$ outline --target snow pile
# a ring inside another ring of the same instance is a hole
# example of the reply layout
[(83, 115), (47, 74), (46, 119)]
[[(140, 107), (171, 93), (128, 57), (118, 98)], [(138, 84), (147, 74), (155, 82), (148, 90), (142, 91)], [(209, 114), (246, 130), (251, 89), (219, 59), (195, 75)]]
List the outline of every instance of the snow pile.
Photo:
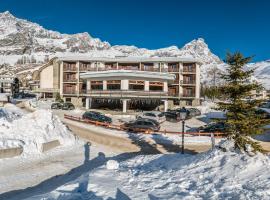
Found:
[(109, 160), (108, 162), (107, 160), (106, 167), (106, 168), (110, 170), (114, 170), (119, 168), (119, 163), (115, 160)]
[[(113, 199), (119, 195), (119, 191), (131, 199), (269, 199), (270, 191), (270, 176), (269, 172), (270, 164), (270, 157), (259, 154), (252, 157), (234, 152), (223, 152), (219, 150), (214, 151), (195, 155), (186, 155), (176, 154), (158, 155), (138, 156), (119, 163), (121, 164), (117, 171), (112, 171), (103, 166), (84, 174), (80, 178), (61, 186), (50, 193), (34, 197), (31, 199), (56, 199), (61, 196), (67, 199), (86, 199), (92, 197), (92, 199)], [(86, 191), (82, 191), (77, 187), (86, 183)]]
[(0, 125), (0, 148), (13, 147), (23, 146), (24, 150), (24, 154), (33, 154), (38, 153), (42, 151), (42, 144), (48, 142), (55, 140), (59, 140), (59, 141), (62, 146), (74, 144), (75, 138), (71, 132), (67, 130), (66, 126), (62, 124), (59, 118), (53, 115), (51, 111), (45, 110), (38, 110), (32, 113), (24, 115), (20, 118)]

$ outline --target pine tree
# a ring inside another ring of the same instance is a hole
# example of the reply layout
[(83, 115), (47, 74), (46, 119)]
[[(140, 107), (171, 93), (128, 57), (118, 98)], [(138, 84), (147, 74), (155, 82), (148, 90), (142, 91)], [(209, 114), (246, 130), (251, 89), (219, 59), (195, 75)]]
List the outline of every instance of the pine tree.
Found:
[(257, 107), (262, 102), (258, 100), (248, 100), (248, 97), (250, 97), (251, 91), (257, 90), (261, 90), (262, 86), (256, 82), (251, 82), (250, 79), (253, 73), (254, 73), (254, 69), (244, 69), (246, 64), (251, 61), (251, 57), (244, 57), (239, 51), (234, 54), (227, 53), (226, 62), (228, 64), (228, 68), (226, 69), (226, 73), (220, 76), (227, 82), (220, 89), (227, 97), (227, 101), (219, 103), (219, 109), (225, 111), (226, 111), (227, 118), (225, 123), (226, 125), (226, 131), (228, 139), (234, 139), (235, 148), (244, 151), (248, 151), (246, 146), (251, 146), (253, 152), (259, 151), (264, 152), (261, 146), (251, 138), (251, 136), (263, 133), (263, 126), (270, 122), (270, 120), (265, 118), (263, 115), (258, 115), (256, 112)]

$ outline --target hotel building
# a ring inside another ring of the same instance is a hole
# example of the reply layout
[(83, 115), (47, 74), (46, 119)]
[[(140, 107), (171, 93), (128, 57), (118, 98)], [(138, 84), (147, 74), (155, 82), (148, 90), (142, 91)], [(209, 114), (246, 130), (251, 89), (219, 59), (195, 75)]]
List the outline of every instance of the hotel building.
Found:
[(195, 106), (200, 104), (200, 61), (192, 59), (185, 59), (173, 57), (149, 58), (124, 57), (114, 58), (71, 57), (70, 57), (52, 58), (49, 62), (39, 69), (40, 77), (40, 87), (38, 91), (45, 97), (53, 97), (57, 92), (67, 102), (71, 102), (77, 106), (89, 108), (118, 108), (126, 112), (127, 109), (137, 109), (144, 110), (153, 109), (162, 104), (165, 110), (172, 105), (191, 105)]

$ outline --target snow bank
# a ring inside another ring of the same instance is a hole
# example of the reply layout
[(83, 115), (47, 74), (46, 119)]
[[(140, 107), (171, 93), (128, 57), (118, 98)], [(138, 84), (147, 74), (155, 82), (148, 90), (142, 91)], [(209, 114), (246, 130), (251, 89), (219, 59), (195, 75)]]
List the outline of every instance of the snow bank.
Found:
[[(131, 199), (229, 199), (269, 199), (270, 191), (270, 176), (269, 171), (270, 161), (269, 156), (258, 154), (252, 157), (247, 155), (234, 152), (223, 152), (219, 150), (214, 151), (195, 155), (187, 155), (176, 154), (137, 156), (119, 163), (119, 169), (114, 171), (108, 170), (107, 167), (102, 166), (96, 169), (86, 173), (79, 178), (73, 181), (61, 186), (50, 193), (38, 196), (38, 199), (56, 199), (63, 196), (67, 199), (77, 198), (81, 200), (90, 196), (102, 199), (114, 199), (119, 190)], [(87, 191), (80, 192), (78, 186), (88, 182)]]
[[(2, 118), (2, 122), (0, 125), (0, 148), (14, 147), (23, 146), (24, 150), (23, 155), (40, 153), (42, 150), (42, 144), (48, 142), (55, 140), (59, 140), (59, 141), (62, 146), (74, 144), (75, 138), (71, 132), (67, 130), (66, 126), (62, 124), (62, 123), (58, 117), (53, 115), (51, 111), (45, 110), (38, 110), (32, 113), (23, 115), (19, 118), (8, 121), (9, 114), (4, 115), (6, 119)], [(10, 109), (7, 109), (2, 112), (5, 112)]]

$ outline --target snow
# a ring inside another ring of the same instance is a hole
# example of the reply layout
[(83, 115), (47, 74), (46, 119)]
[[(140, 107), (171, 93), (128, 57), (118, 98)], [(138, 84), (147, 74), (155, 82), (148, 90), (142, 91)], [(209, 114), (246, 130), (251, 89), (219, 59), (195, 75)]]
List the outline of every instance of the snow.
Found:
[(33, 154), (40, 154), (42, 150), (42, 144), (48, 142), (55, 140), (59, 140), (60, 144), (64, 146), (74, 145), (76, 141), (75, 137), (66, 127), (60, 120), (58, 117), (53, 115), (51, 111), (45, 110), (38, 110), (32, 113), (27, 114), (23, 114), (23, 112), (11, 105), (7, 105), (6, 107), (0, 110), (1, 115), (0, 134), (0, 149), (20, 147), (24, 147), (23, 156), (27, 156)]
[(106, 168), (110, 170), (114, 170), (119, 168), (119, 163), (115, 160), (108, 160), (106, 164)]
[[(270, 191), (270, 178), (269, 171), (270, 161), (269, 156), (258, 154), (252, 157), (247, 155), (234, 152), (223, 152), (219, 150), (215, 150), (204, 153), (195, 155), (170, 154), (164, 155), (141, 155), (130, 158), (128, 157), (119, 159), (119, 165), (119, 169), (115, 170), (107, 169), (106, 164), (97, 167), (85, 173), (78, 178), (56, 188), (48, 193), (35, 196), (27, 199), (57, 199), (61, 198), (68, 199), (163, 199), (265, 199), (269, 199)], [(114, 157), (119, 158), (119, 156)]]

